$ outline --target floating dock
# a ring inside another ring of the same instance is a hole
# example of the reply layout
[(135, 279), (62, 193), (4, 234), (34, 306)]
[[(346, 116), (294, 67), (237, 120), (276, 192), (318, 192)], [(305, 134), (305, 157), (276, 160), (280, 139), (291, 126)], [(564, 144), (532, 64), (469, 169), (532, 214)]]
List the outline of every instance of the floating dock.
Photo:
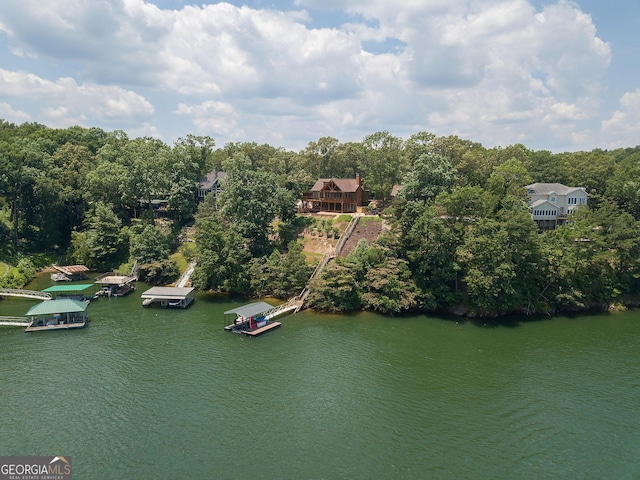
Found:
[(64, 266), (52, 265), (53, 268), (57, 270), (57, 273), (52, 273), (50, 278), (54, 281), (75, 281), (85, 279), (87, 278), (86, 274), (89, 270), (86, 266), (82, 265), (74, 265)]
[(96, 285), (100, 285), (100, 289), (96, 294), (97, 296), (114, 297), (119, 297), (124, 296), (131, 292), (135, 289), (135, 283), (138, 278), (136, 274), (132, 274), (127, 276), (120, 275), (116, 275), (112, 273), (107, 273), (97, 277), (94, 282)]
[(86, 325), (87, 319), (86, 311), (88, 303), (71, 299), (57, 299), (45, 301), (33, 307), (26, 313), (26, 317), (30, 320), (30, 325), (24, 330), (27, 332), (82, 328)]
[(274, 310), (284, 314), (284, 309), (279, 307), (275, 307), (265, 302), (255, 302), (224, 312), (225, 320), (232, 316), (234, 322), (224, 327), (225, 330), (252, 336), (256, 336), (275, 328), (282, 326), (280, 322), (270, 321), (274, 316)]

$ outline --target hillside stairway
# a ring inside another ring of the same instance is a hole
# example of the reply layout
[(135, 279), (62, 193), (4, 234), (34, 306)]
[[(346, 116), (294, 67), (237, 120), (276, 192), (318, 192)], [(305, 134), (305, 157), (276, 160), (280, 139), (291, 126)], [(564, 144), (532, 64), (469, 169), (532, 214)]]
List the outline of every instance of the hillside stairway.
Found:
[(324, 255), (322, 259), (318, 264), (309, 279), (307, 285), (300, 294), (288, 303), (296, 302), (297, 307), (293, 313), (296, 313), (302, 310), (310, 292), (310, 286), (314, 278), (318, 277), (322, 272), (325, 267), (331, 260), (340, 255), (346, 243), (353, 233), (360, 220), (360, 216), (353, 216), (345, 231), (341, 236), (335, 248), (333, 253)]

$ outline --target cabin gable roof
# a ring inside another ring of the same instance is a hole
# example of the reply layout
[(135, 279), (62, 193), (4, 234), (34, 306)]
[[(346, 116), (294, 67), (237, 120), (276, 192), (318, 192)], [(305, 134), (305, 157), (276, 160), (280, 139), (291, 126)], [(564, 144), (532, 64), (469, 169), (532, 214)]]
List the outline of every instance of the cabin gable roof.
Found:
[(312, 192), (327, 191), (339, 191), (347, 193), (356, 192), (360, 186), (358, 183), (357, 179), (343, 179), (323, 178), (319, 178), (311, 189)]

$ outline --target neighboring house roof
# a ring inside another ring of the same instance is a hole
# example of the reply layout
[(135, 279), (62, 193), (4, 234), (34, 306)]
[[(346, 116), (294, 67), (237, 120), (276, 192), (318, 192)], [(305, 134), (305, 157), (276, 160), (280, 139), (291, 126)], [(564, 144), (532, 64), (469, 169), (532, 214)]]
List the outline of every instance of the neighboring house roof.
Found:
[(558, 208), (556, 205), (549, 201), (544, 199), (540, 199), (530, 204), (531, 209), (532, 208), (535, 208), (540, 206), (544, 204), (548, 204), (551, 208), (559, 209)]
[(353, 179), (343, 179), (323, 178), (319, 178), (316, 182), (310, 191), (321, 191), (328, 183), (333, 182), (337, 186), (340, 191), (345, 192), (356, 192), (360, 186), (357, 178)]
[(403, 185), (394, 185), (392, 188), (390, 196), (393, 197), (395, 197), (400, 191), (403, 187)]
[(577, 190), (585, 191), (583, 187), (569, 187), (559, 183), (535, 183), (526, 186), (527, 191), (529, 194), (542, 195), (549, 195), (553, 194), (562, 195), (567, 195)]
[(207, 190), (212, 188), (216, 181), (224, 179), (226, 176), (226, 172), (219, 171), (215, 168), (214, 170), (206, 174), (202, 179), (199, 184), (199, 188), (203, 190)]
[(58, 299), (54, 300), (48, 300), (32, 307), (26, 314), (26, 316), (49, 315), (59, 313), (69, 313), (84, 312), (87, 307), (87, 303), (70, 299)]

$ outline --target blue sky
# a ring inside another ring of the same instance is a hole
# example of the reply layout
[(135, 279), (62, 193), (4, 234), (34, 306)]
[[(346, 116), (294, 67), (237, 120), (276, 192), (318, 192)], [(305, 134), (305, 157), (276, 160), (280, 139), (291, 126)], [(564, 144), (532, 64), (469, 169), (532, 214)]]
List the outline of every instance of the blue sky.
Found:
[(170, 143), (189, 133), (212, 136), (218, 143), (252, 141), (297, 150), (325, 135), (343, 141), (359, 141), (368, 134), (383, 130), (404, 138), (421, 131), (458, 136), (491, 147), (521, 143), (530, 148), (559, 152), (640, 145), (640, 0), (623, 0), (613, 3), (594, 0), (395, 0), (260, 0), (197, 4), (180, 0), (23, 0), (6, 3), (0, 11), (0, 118), (16, 123), (37, 122), (53, 127), (83, 126), (125, 131), (131, 136), (153, 136)]

